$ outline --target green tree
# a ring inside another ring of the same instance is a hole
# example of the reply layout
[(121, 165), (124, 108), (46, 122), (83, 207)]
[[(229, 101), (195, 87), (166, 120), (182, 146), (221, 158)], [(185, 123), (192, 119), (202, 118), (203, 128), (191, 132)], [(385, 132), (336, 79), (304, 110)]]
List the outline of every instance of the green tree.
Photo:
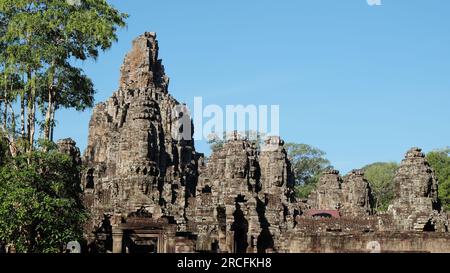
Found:
[[(47, 102), (46, 107), (42, 108), (43, 115), (45, 115), (45, 119), (41, 124), (41, 128), (45, 139), (53, 142), (53, 136), (55, 124), (55, 114), (58, 109), (63, 108), (73, 108), (78, 111), (82, 111), (93, 106), (94, 102), (94, 86), (90, 78), (85, 75), (81, 69), (68, 65), (66, 66), (59, 67), (52, 70), (53, 76), (49, 75), (49, 70), (45, 73), (40, 81), (40, 90), (44, 92), (51, 90), (47, 97), (42, 93), (42, 97)], [(49, 90), (47, 87), (48, 81), (46, 80), (50, 78), (57, 79)]]
[[(84, 60), (98, 57), (99, 51), (108, 49), (117, 38), (116, 34), (117, 28), (125, 26), (125, 19), (127, 15), (116, 10), (105, 0), (82, 0), (77, 3), (64, 0), (0, 0), (0, 31), (4, 32), (0, 39), (0, 44), (5, 48), (1, 53), (0, 59), (3, 69), (15, 71), (20, 75), (24, 83), (23, 92), (20, 92), (21, 120), (21, 135), (28, 140), (30, 149), (32, 150), (35, 137), (35, 123), (42, 123), (44, 139), (51, 140), (55, 116), (55, 112), (59, 107), (72, 108), (79, 110), (92, 106), (94, 89), (92, 84), (81, 69), (72, 66), (72, 60)], [(44, 121), (38, 122), (36, 112), (39, 108), (43, 113)]]
[(84, 210), (80, 198), (81, 191), (79, 175), (80, 171), (69, 156), (59, 153), (56, 149), (47, 148), (48, 152), (36, 151), (32, 152), (31, 157), (20, 155), (10, 160), (0, 168), (0, 241), (14, 244), (18, 252), (25, 253), (53, 253), (62, 251), (65, 244), (70, 241), (82, 239), (82, 227), (87, 215)]
[(442, 206), (445, 210), (450, 211), (450, 148), (446, 148), (439, 150), (433, 151), (427, 154), (427, 160), (431, 166), (435, 170), (439, 183), (439, 197), (441, 201)]
[(117, 40), (116, 32), (118, 27), (126, 26), (124, 20), (128, 15), (121, 13), (108, 4), (106, 0), (84, 0), (74, 5), (67, 1), (58, 0), (49, 1), (42, 18), (53, 23), (44, 25), (48, 28), (43, 32), (45, 40), (44, 47), (44, 60), (48, 67), (45, 79), (48, 83), (46, 100), (47, 104), (44, 125), (44, 136), (47, 140), (51, 138), (54, 121), (54, 113), (58, 107), (72, 107), (82, 111), (87, 107), (92, 107), (93, 103), (92, 97), (94, 90), (90, 80), (83, 74), (82, 70), (72, 67), (67, 61), (72, 58), (83, 60), (91, 58), (96, 59), (100, 50), (105, 50), (111, 47), (113, 41)]
[(21, 80), (17, 74), (13, 73), (7, 69), (3, 69), (0, 73), (0, 107), (1, 111), (0, 120), (1, 121), (0, 132), (2, 132), (2, 140), (9, 144), (8, 146), (10, 150), (11, 154), (15, 155), (17, 153), (16, 140), (16, 116), (13, 105), (16, 99), (18, 92), (23, 89), (23, 84)]
[(292, 165), (292, 170), (294, 175), (296, 187), (297, 196), (301, 198), (307, 198), (311, 192), (316, 186), (322, 172), (327, 169), (332, 168), (329, 160), (325, 158), (326, 153), (318, 148), (305, 144), (287, 143), (285, 147)]
[(5, 141), (5, 137), (3, 136), (1, 132), (0, 133), (0, 167), (4, 165), (8, 157), (8, 151), (7, 153), (8, 148), (7, 145), (7, 141)]
[(391, 203), (394, 198), (394, 181), (395, 171), (399, 168), (398, 164), (393, 162), (389, 163), (380, 162), (365, 166), (363, 169), (365, 172), (365, 177), (369, 182), (373, 191), (375, 199), (375, 209), (380, 212), (386, 211), (388, 207)]

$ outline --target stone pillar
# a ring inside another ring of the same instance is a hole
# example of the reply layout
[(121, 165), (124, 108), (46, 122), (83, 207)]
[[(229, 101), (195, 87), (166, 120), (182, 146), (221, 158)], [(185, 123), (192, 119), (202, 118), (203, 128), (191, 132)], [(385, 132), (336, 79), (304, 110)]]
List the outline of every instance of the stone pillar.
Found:
[(123, 230), (117, 228), (113, 228), (112, 232), (113, 242), (113, 253), (122, 253), (123, 239)]
[(168, 238), (166, 243), (167, 245), (167, 249), (166, 253), (176, 253), (175, 251), (176, 245), (175, 238), (176, 234), (174, 233), (168, 233), (167, 238)]
[(163, 234), (162, 232), (158, 238), (158, 249), (157, 253), (168, 253), (168, 248), (167, 235), (164, 231)]

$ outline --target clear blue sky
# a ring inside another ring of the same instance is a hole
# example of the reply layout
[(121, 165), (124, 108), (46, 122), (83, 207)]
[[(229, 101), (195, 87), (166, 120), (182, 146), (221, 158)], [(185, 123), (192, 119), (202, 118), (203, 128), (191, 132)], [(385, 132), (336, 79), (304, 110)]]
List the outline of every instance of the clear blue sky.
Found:
[[(418, 146), (428, 151), (450, 145), (450, 0), (382, 0), (382, 6), (369, 6), (365, 0), (215, 0), (167, 0), (163, 1), (133, 0), (110, 0), (115, 7), (129, 14), (128, 27), (119, 32), (119, 41), (95, 62), (78, 63), (93, 80), (97, 90), (96, 103), (106, 100), (118, 86), (120, 65), (134, 38), (146, 31), (157, 31), (161, 49), (160, 53), (171, 81), (170, 92), (180, 101), (192, 106), (194, 96), (202, 96), (206, 104), (280, 104), (281, 134), (286, 141), (311, 144), (324, 150), (334, 166), (343, 172), (377, 161), (400, 161), (409, 147)], [(58, 123), (56, 138), (73, 137), (83, 151), (86, 146), (91, 110), (83, 113), (64, 110), (57, 114)], [(203, 142), (198, 142), (197, 150), (208, 153), (208, 146)]]

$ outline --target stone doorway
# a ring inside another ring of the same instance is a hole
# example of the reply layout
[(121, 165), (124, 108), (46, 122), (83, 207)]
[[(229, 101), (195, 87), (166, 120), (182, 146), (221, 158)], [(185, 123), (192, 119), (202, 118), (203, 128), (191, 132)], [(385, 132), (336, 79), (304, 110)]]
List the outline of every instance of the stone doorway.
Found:
[(145, 215), (141, 213), (143, 215), (136, 215), (132, 214), (128, 217), (120, 221), (118, 225), (112, 227), (113, 246), (113, 253), (143, 253), (147, 254), (152, 253), (168, 253), (173, 251), (174, 247), (174, 242), (173, 242), (176, 232), (176, 224), (169, 224), (169, 219), (165, 218), (154, 219), (151, 215)]
[(158, 235), (144, 234), (137, 234), (132, 231), (124, 232), (124, 247), (126, 253), (137, 254), (153, 254), (160, 253), (162, 249), (159, 249), (159, 240)]

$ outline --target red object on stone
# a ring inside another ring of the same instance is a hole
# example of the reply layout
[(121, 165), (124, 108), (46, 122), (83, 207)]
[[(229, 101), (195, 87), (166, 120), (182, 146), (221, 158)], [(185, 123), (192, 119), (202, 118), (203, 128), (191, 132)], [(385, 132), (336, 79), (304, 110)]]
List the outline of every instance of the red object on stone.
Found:
[(333, 218), (341, 218), (340, 212), (337, 210), (307, 210), (305, 213), (306, 216), (311, 217), (316, 217)]

